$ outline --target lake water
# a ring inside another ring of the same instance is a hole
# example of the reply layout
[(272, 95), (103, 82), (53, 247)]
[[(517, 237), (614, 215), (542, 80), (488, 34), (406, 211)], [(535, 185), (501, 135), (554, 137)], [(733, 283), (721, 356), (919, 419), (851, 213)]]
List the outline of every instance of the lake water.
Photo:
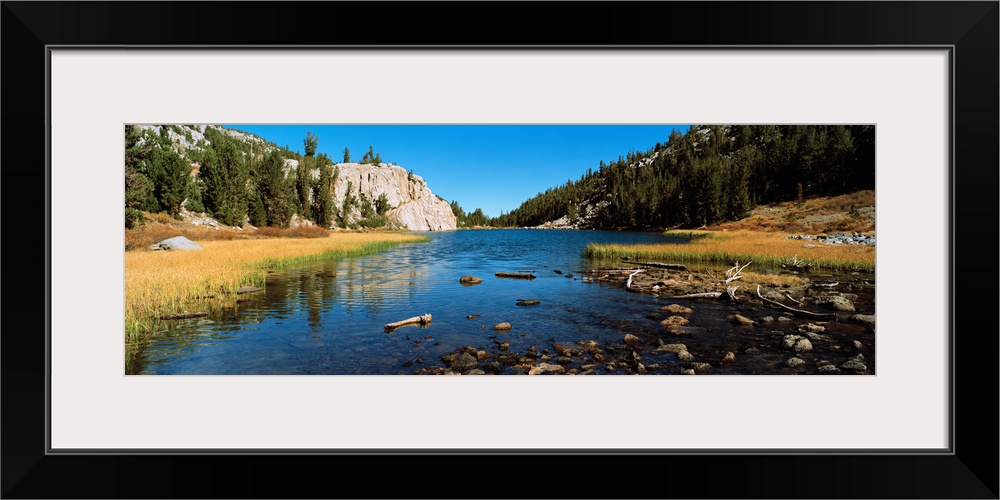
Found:
[[(268, 275), (265, 291), (244, 295), (245, 303), (205, 318), (169, 322), (169, 328), (156, 334), (137, 364), (140, 374), (300, 375), (305, 374), (356, 375), (411, 374), (417, 370), (446, 365), (439, 357), (469, 346), (492, 354), (553, 351), (552, 344), (592, 340), (604, 346), (621, 345), (624, 334), (631, 333), (649, 341), (652, 346), (664, 330), (645, 316), (670, 301), (600, 283), (584, 283), (579, 272), (599, 266), (580, 255), (589, 242), (685, 244), (684, 240), (653, 233), (631, 232), (517, 229), (513, 230), (471, 230), (425, 233), (432, 241), (405, 245), (376, 255), (332, 261)], [(718, 333), (702, 337), (713, 350), (744, 349), (747, 338), (731, 340), (724, 317), (732, 306), (709, 302), (699, 306), (699, 313), (713, 315), (704, 325)], [(772, 373), (765, 368), (783, 360), (762, 358), (759, 363), (736, 363), (716, 373)], [(405, 326), (386, 334), (383, 325), (423, 314), (432, 314), (431, 325)], [(654, 366), (663, 364), (663, 373), (678, 373), (671, 353), (643, 361)], [(537, 279), (529, 280), (496, 277), (495, 272), (531, 272)], [(484, 282), (470, 287), (459, 283), (461, 275), (479, 276)], [(493, 325), (508, 321), (513, 328), (505, 332), (493, 331)], [(518, 306), (518, 299), (538, 299), (539, 305)], [(597, 373), (620, 373), (599, 368)], [(510, 342), (500, 351), (497, 343)], [(519, 373), (510, 367), (502, 373)]]
[[(239, 305), (239, 310), (221, 317), (177, 322), (146, 350), (144, 373), (199, 374), (408, 374), (415, 370), (400, 365), (418, 358), (430, 363), (458, 347), (492, 345), (488, 335), (501, 335), (515, 343), (539, 343), (548, 339), (581, 340), (607, 337), (611, 329), (625, 330), (640, 327), (622, 319), (629, 309), (646, 312), (655, 299), (565, 277), (593, 265), (580, 254), (589, 242), (649, 243), (682, 240), (653, 233), (522, 229), (518, 230), (475, 230), (425, 233), (432, 241), (406, 245), (376, 255), (339, 260), (270, 275), (264, 292), (246, 295), (250, 302)], [(383, 328), (385, 324), (428, 313), (434, 318), (428, 327), (404, 327), (387, 334)], [(494, 277), (496, 272), (531, 271), (537, 279), (528, 280)], [(484, 282), (471, 287), (458, 283), (462, 275), (478, 276)], [(507, 333), (499, 334), (491, 329), (499, 322), (510, 322), (513, 328)], [(516, 306), (517, 299), (539, 299), (539, 306)], [(422, 339), (419, 345), (407, 340)]]

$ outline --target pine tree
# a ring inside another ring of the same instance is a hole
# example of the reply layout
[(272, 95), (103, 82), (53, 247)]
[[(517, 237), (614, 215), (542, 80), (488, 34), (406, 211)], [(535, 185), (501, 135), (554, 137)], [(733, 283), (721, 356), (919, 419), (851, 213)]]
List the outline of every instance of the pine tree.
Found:
[(343, 162), (346, 163), (350, 163), (350, 155), (349, 148), (345, 147), (343, 151)]
[(310, 157), (315, 155), (318, 144), (318, 137), (313, 135), (311, 132), (307, 132), (307, 135), (303, 142), (305, 152), (305, 156)]

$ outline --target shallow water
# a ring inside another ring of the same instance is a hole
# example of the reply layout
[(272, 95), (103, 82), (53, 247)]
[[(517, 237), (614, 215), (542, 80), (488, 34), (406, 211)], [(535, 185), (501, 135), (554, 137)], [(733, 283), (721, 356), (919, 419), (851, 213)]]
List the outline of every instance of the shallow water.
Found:
[[(432, 241), (406, 245), (375, 255), (327, 262), (268, 275), (265, 291), (241, 296), (247, 301), (206, 318), (176, 321), (156, 334), (137, 365), (141, 374), (411, 374), (420, 369), (446, 365), (439, 357), (468, 346), (495, 354), (524, 353), (534, 346), (538, 354), (553, 350), (552, 344), (591, 340), (611, 349), (610, 359), (635, 350), (651, 368), (648, 373), (679, 374), (682, 366), (672, 354), (650, 355), (660, 338), (665, 343), (684, 342), (699, 361), (718, 362), (727, 351), (737, 352), (737, 363), (717, 364), (712, 374), (799, 373), (804, 369), (787, 369), (782, 364), (790, 355), (772, 348), (782, 333), (778, 325), (735, 330), (725, 316), (742, 307), (698, 300), (689, 320), (705, 330), (684, 338), (670, 337), (649, 314), (674, 301), (625, 291), (609, 284), (583, 282), (581, 272), (600, 265), (579, 256), (589, 242), (685, 244), (685, 240), (654, 233), (523, 229), (439, 232), (425, 233)], [(849, 345), (848, 338), (870, 336), (870, 349), (862, 349), (874, 374), (874, 333), (858, 325), (837, 325), (842, 342), (820, 345), (811, 356), (825, 356), (839, 364), (855, 350), (823, 352), (833, 345)], [(384, 324), (431, 313), (433, 322), (425, 327), (407, 326), (386, 334)], [(495, 277), (496, 272), (532, 272), (537, 278), (530, 280)], [(458, 283), (463, 274), (482, 278), (482, 284), (468, 286)], [(623, 336), (629, 332), (643, 340), (641, 345), (623, 346)], [(491, 330), (499, 322), (511, 322), (512, 329), (503, 333)], [(518, 299), (538, 299), (539, 305), (518, 306)], [(593, 360), (576, 360), (565, 369), (578, 368)], [(628, 373), (598, 366), (594, 373)], [(509, 340), (509, 351), (499, 351), (497, 343)], [(802, 320), (779, 325), (786, 330)], [(509, 367), (503, 373), (520, 373)]]

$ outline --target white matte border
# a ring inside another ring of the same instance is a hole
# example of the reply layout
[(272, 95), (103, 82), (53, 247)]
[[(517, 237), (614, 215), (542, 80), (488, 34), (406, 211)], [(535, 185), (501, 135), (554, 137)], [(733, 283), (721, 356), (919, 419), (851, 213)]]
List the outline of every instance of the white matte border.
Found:
[[(835, 50), (365, 51), (54, 50), (51, 57), (52, 217), (51, 445), (55, 449), (245, 448), (364, 449), (821, 449), (944, 450), (948, 445), (948, 86), (947, 50)], [(123, 127), (124, 123), (809, 123), (877, 124), (877, 376), (509, 377), (317, 376), (123, 376)], [(906, 298), (921, 289), (919, 311)]]

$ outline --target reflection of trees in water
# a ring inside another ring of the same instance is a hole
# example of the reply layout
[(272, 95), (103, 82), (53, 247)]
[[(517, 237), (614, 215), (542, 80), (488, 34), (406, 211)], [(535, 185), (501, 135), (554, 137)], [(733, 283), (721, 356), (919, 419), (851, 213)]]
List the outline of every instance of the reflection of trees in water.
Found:
[(426, 282), (430, 266), (410, 252), (401, 253), (387, 252), (386, 254), (342, 261), (337, 273), (337, 283), (339, 295), (343, 300), (347, 313), (352, 314), (356, 307), (361, 307), (366, 314), (373, 318), (378, 317), (385, 309), (397, 306), (394, 299), (405, 298), (411, 299), (423, 288), (429, 288), (430, 284)]

